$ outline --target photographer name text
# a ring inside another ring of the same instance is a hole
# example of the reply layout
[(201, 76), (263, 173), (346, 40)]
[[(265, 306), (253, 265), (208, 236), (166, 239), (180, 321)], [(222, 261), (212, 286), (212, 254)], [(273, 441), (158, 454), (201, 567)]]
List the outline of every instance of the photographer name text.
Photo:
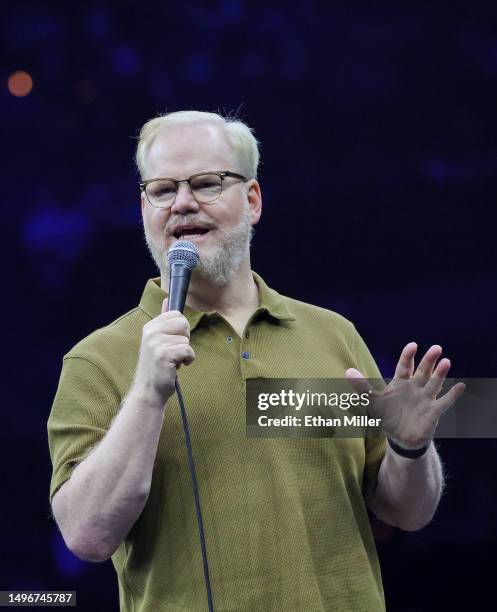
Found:
[(289, 415), (279, 418), (268, 417), (267, 415), (262, 415), (258, 417), (257, 423), (261, 427), (354, 427), (381, 427), (381, 418), (374, 418), (363, 415), (345, 415), (338, 417), (332, 417), (328, 418), (317, 415), (307, 415), (304, 417), (300, 417)]

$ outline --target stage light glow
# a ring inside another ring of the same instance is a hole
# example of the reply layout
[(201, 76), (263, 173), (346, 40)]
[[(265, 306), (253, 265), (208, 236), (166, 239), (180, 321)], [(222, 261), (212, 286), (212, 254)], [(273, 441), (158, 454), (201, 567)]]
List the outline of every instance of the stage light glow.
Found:
[(7, 85), (10, 93), (17, 97), (24, 97), (30, 94), (32, 90), (33, 86), (33, 81), (31, 76), (25, 71), (20, 70), (11, 74), (8, 79)]

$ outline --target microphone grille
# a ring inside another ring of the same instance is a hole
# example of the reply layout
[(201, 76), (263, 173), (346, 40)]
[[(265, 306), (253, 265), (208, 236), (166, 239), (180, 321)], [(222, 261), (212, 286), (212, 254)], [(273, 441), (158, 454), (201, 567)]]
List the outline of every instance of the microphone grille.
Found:
[(191, 270), (193, 270), (199, 261), (199, 252), (197, 247), (192, 242), (184, 240), (179, 240), (168, 250), (168, 259), (169, 267), (176, 263), (182, 263), (187, 266)]

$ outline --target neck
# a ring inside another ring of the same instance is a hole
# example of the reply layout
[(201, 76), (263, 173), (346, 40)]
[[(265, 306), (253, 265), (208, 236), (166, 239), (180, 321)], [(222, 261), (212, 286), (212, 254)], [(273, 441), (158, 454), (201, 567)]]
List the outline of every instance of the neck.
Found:
[[(188, 292), (187, 301), (188, 306), (201, 312), (207, 312), (216, 311), (228, 318), (244, 311), (254, 311), (259, 304), (258, 288), (252, 276), (249, 260), (247, 258), (242, 264), (232, 279), (227, 285), (219, 286), (214, 284), (207, 278), (198, 275), (193, 272)], [(167, 274), (161, 273), (161, 287), (167, 292), (169, 288), (169, 280)]]

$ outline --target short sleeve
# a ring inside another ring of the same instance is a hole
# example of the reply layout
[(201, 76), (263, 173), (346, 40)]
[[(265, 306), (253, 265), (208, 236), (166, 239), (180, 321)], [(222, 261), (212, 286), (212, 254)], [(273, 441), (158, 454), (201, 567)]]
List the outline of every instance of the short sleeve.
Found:
[(96, 365), (84, 358), (65, 356), (58, 387), (47, 424), (49, 447), (53, 469), (50, 487), (50, 502), (57, 491), (70, 477), (74, 469), (104, 437), (119, 409), (121, 399), (116, 388)]
[[(366, 500), (369, 504), (373, 498), (376, 488), (379, 469), (384, 456), (386, 448), (385, 443), (386, 441), (384, 437), (365, 437), (365, 444), (366, 456), (363, 481), (363, 494)], [(364, 341), (357, 331), (355, 331), (354, 344), (354, 354), (357, 365), (357, 369), (367, 377), (365, 378), (382, 380), (382, 376), (378, 367)]]

